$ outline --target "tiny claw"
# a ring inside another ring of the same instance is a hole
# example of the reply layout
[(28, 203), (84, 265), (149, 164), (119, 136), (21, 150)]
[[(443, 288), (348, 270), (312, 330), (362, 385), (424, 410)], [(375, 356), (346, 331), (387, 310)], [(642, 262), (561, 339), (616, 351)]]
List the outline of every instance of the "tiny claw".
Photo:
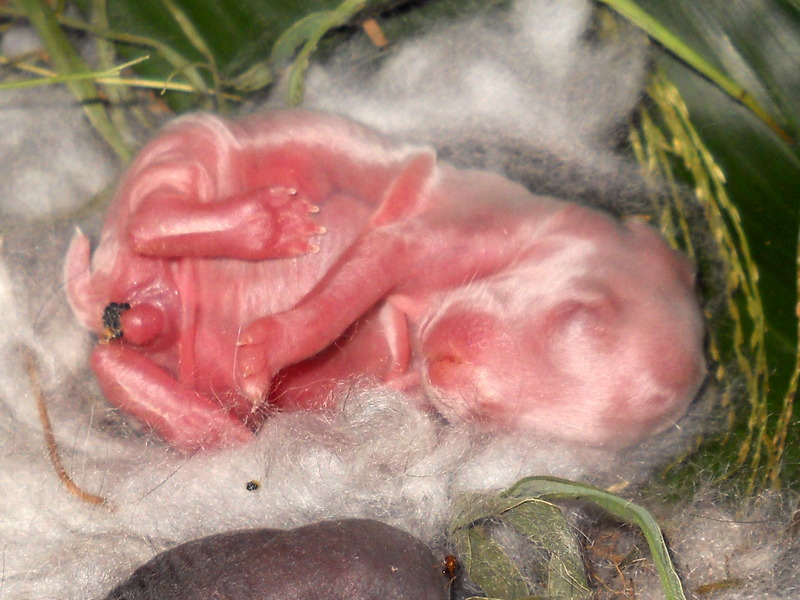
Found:
[(298, 190), (295, 188), (287, 188), (287, 194), (291, 196), (295, 196), (298, 194)]
[(318, 213), (321, 211), (320, 210), (319, 206), (315, 205), (309, 205), (308, 212), (313, 213)]
[(313, 244), (309, 244), (309, 253), (314, 254), (315, 254), (319, 253), (320, 249), (321, 248), (317, 245)]
[(249, 345), (253, 343), (253, 339), (252, 336), (248, 335), (241, 338), (237, 341), (237, 346), (244, 346)]
[(316, 226), (315, 233), (318, 234), (325, 234), (327, 231), (326, 227), (322, 226), (318, 226), (317, 228)]

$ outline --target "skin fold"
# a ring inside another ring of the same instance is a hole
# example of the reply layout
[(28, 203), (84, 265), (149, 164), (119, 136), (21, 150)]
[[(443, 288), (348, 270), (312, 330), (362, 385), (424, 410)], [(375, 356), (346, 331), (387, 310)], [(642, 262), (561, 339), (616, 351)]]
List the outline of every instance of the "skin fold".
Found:
[[(233, 121), (203, 114), (180, 118), (143, 149), (118, 188), (93, 256), (88, 238), (78, 231), (67, 254), (65, 273), (69, 300), (78, 319), (102, 338), (90, 361), (108, 401), (152, 427), (173, 446), (183, 450), (245, 443), (271, 409), (323, 408), (334, 402), (336, 385), (356, 378), (402, 388), (450, 420), (467, 420), (482, 426), (510, 428), (598, 446), (626, 447), (676, 423), (697, 393), (705, 376), (702, 313), (694, 293), (694, 268), (649, 226), (635, 219), (621, 222), (604, 213), (551, 197), (537, 196), (497, 174), (455, 168), (438, 162), (431, 148), (401, 144), (344, 117), (313, 111), (284, 109)], [(114, 340), (102, 318), (110, 303), (131, 305), (119, 313), (119, 334)]]

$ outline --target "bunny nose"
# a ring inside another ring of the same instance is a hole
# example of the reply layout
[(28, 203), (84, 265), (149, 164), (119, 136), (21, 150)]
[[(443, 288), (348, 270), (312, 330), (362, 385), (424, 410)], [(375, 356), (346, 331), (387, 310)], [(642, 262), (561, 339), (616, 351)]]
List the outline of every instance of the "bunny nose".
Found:
[(164, 328), (164, 320), (163, 311), (152, 304), (144, 303), (134, 305), (120, 315), (121, 335), (127, 343), (139, 346), (144, 346), (154, 341), (162, 332)]

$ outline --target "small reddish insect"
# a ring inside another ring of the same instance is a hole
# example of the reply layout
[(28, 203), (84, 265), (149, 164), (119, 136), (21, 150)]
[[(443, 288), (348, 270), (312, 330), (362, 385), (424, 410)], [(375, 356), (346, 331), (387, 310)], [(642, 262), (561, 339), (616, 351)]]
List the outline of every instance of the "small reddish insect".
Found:
[(438, 565), (442, 570), (442, 574), (450, 577), (448, 584), (448, 586), (452, 584), (459, 575), (461, 567), (457, 558), (452, 555), (446, 555), (443, 562)]

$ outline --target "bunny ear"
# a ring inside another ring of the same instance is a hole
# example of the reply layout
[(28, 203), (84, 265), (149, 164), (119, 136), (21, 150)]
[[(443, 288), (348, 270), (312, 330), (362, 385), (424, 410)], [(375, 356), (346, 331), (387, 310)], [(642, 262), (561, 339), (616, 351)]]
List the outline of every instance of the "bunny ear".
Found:
[(98, 331), (102, 330), (102, 300), (97, 297), (92, 285), (90, 257), (90, 241), (77, 227), (76, 232), (70, 244), (65, 261), (64, 272), (64, 278), (68, 301), (73, 311), (83, 325), (91, 330)]
[(379, 207), (370, 222), (371, 226), (376, 227), (399, 221), (419, 213), (435, 180), (437, 171), (436, 157), (433, 150), (427, 149), (421, 151), (410, 159), (393, 182), (382, 199)]

